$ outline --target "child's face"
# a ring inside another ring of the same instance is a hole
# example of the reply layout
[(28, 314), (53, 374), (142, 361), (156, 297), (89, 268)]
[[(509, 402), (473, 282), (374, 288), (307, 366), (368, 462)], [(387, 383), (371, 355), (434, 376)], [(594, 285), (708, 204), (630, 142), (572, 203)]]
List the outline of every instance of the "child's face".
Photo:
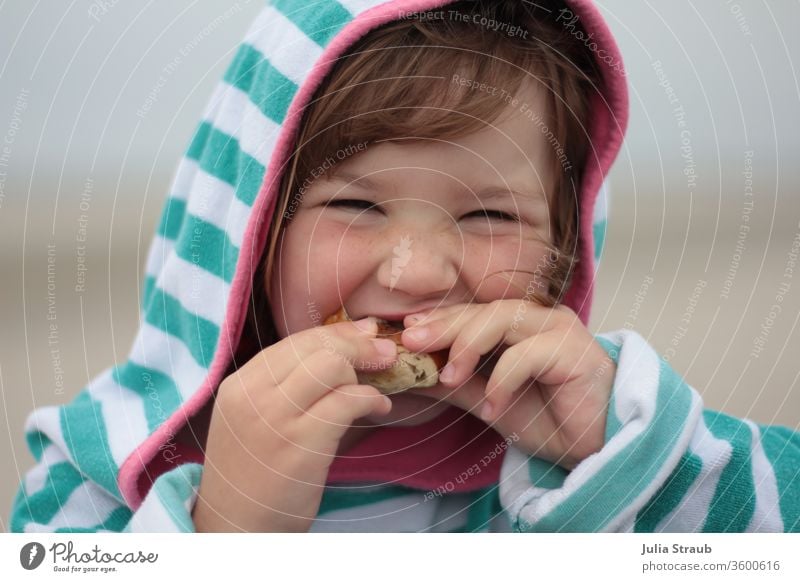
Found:
[[(487, 303), (496, 299), (522, 298), (526, 289), (547, 289), (541, 273), (545, 272), (547, 249), (535, 236), (550, 242), (549, 202), (555, 182), (551, 169), (552, 150), (540, 128), (518, 109), (523, 105), (544, 117), (544, 96), (530, 87), (517, 95), (520, 105), (507, 111), (495, 124), (469, 136), (447, 141), (384, 142), (368, 146), (364, 151), (338, 163), (339, 178), (319, 178), (306, 189), (279, 245), (273, 291), (272, 315), (281, 338), (319, 324), (343, 305), (353, 320), (372, 315), (395, 321), (424, 308), (470, 302)], [(425, 396), (405, 394), (393, 395), (393, 409), (389, 416), (372, 418), (373, 423), (419, 424), (436, 416), (448, 405)], [(518, 223), (496, 212), (520, 216)], [(489, 216), (481, 216), (482, 204)], [(520, 194), (501, 192), (510, 189)]]

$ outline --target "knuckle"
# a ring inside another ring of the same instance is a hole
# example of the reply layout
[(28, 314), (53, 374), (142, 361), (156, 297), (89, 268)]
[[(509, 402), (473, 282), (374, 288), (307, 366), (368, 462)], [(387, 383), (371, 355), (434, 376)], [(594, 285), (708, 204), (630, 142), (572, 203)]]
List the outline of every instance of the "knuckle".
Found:
[(330, 349), (322, 346), (316, 353), (318, 358), (324, 366), (334, 370), (340, 371), (349, 365), (349, 360), (346, 354), (344, 354), (341, 350), (335, 349)]
[(318, 377), (322, 377), (341, 382), (345, 382), (355, 378), (355, 373), (351, 364), (348, 359), (341, 354), (336, 352), (331, 352), (325, 349), (321, 349), (314, 354), (316, 355), (314, 368)]
[(578, 319), (576, 312), (569, 307), (563, 304), (560, 304), (555, 307), (555, 310), (561, 313), (563, 318), (567, 320), (574, 320)]

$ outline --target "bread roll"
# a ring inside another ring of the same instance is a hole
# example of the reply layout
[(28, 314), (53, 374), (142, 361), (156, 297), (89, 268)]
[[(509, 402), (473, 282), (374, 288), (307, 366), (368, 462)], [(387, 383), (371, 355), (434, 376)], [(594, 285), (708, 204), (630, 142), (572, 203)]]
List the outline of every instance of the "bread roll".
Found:
[[(378, 332), (376, 337), (391, 339), (397, 344), (398, 357), (395, 363), (387, 368), (373, 371), (356, 369), (357, 376), (359, 383), (371, 385), (384, 394), (395, 394), (413, 388), (421, 388), (432, 387), (439, 382), (438, 373), (447, 363), (449, 350), (441, 350), (431, 353), (412, 353), (403, 346), (401, 339), (402, 332), (404, 328), (400, 322), (391, 322), (378, 318)], [(339, 311), (325, 320), (324, 325), (334, 324), (343, 321), (351, 321), (343, 307)]]

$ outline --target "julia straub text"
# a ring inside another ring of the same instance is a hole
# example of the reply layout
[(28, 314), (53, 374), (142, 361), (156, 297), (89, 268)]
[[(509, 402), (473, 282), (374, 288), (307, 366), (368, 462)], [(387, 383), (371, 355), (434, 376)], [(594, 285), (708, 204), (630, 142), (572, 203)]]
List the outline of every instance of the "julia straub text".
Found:
[(641, 555), (658, 554), (712, 554), (712, 547), (706, 543), (701, 546), (695, 545), (684, 545), (677, 543), (675, 543), (670, 546), (662, 544), (654, 544), (650, 545), (646, 544), (642, 544)]

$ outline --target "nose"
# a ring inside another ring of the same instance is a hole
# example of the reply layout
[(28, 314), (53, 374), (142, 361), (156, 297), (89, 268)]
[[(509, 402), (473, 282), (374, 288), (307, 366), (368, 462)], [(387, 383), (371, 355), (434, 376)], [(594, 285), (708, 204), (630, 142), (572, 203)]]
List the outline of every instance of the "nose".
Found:
[(443, 232), (438, 233), (393, 229), (384, 240), (381, 248), (382, 260), (377, 274), (380, 285), (393, 292), (404, 293), (417, 298), (434, 298), (446, 295), (457, 283), (462, 260), (461, 244), (459, 240), (453, 241), (451, 235)]

